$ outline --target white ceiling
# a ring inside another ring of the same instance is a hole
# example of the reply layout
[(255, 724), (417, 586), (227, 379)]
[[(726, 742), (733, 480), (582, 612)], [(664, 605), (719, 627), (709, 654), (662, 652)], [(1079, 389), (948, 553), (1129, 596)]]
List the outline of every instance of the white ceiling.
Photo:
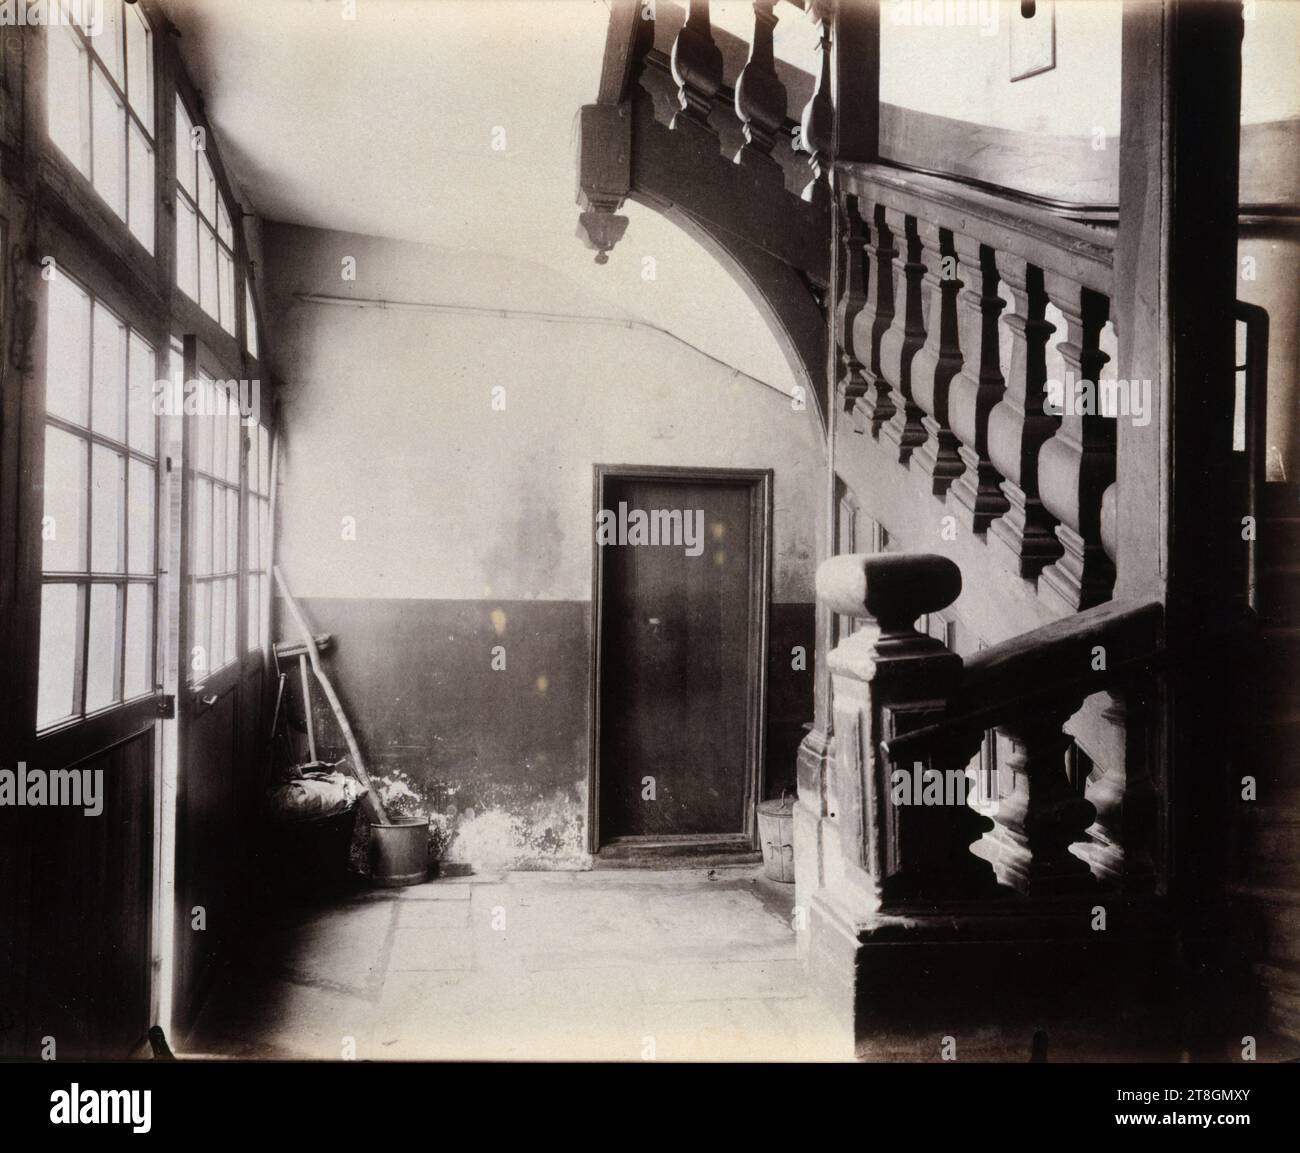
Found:
[[(169, 0), (168, 9), (181, 33), (181, 50), (216, 129), (223, 158), (241, 187), (246, 208), (267, 219), (421, 242), (464, 253), (476, 251), (520, 261), (520, 276), (537, 279), (539, 297), (552, 282), (562, 299), (587, 301), (591, 311), (634, 316), (659, 324), (756, 377), (788, 390), (793, 380), (772, 336), (739, 290), (703, 251), (655, 214), (629, 204), (630, 228), (608, 265), (598, 267), (576, 236), (575, 121), (579, 106), (595, 99), (608, 20), (604, 0), (354, 0), (355, 18), (346, 20), (343, 0)], [(796, 8), (782, 3), (778, 53), (802, 64), (817, 37)], [(715, 24), (749, 40), (753, 7), (739, 1), (713, 4)], [(644, 278), (645, 256), (654, 256), (655, 280)], [(504, 129), (505, 150), (491, 146)], [(487, 262), (499, 277), (500, 261)]]

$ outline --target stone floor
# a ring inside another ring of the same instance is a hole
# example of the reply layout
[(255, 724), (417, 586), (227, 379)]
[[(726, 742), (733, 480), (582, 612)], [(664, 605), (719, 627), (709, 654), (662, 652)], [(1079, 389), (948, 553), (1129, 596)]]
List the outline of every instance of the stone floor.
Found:
[(183, 1053), (272, 1058), (583, 1060), (834, 1060), (850, 1056), (831, 1043), (833, 1033), (796, 957), (791, 919), (792, 887), (768, 881), (756, 867), (666, 871), (526, 872), (441, 880), (408, 889), (364, 892), (318, 908), (289, 910), (259, 935), (257, 953), (237, 965), (212, 995)]

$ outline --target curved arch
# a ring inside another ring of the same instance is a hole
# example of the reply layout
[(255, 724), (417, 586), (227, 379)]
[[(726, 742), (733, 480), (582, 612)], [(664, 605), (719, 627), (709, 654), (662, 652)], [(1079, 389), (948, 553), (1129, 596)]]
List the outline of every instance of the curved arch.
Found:
[(794, 376), (810, 401), (808, 408), (817, 422), (820, 441), (825, 448), (827, 403), (825, 377), (827, 332), (823, 315), (803, 278), (786, 263), (733, 234), (709, 224), (677, 205), (667, 204), (631, 189), (629, 198), (648, 207), (690, 236), (725, 269), (755, 307), (774, 336)]

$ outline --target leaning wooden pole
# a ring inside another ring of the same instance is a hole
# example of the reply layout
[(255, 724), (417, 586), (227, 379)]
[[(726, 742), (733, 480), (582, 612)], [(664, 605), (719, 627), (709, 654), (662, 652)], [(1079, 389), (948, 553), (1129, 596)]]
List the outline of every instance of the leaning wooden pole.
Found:
[(365, 789), (380, 823), (386, 825), (391, 824), (382, 803), (369, 778), (360, 749), (351, 726), (329, 677), (322, 665), (318, 649), (313, 635), (298, 604), (290, 592), (279, 566), (275, 564), (273, 571), (277, 586), (302, 636), (313, 671), (331, 706), (351, 755), (355, 775)]

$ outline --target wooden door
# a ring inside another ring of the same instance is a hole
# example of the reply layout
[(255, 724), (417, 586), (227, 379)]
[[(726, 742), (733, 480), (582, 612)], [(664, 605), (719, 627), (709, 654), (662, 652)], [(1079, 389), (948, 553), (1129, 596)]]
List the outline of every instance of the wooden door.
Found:
[(593, 847), (632, 842), (752, 842), (761, 750), (761, 717), (768, 575), (768, 474), (721, 471), (597, 469), (595, 761)]

